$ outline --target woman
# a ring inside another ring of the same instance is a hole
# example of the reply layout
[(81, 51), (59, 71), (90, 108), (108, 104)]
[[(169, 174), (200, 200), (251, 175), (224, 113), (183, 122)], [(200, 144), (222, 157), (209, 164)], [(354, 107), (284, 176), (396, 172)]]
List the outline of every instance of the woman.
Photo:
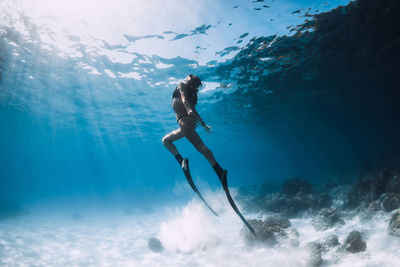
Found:
[(213, 167), (221, 182), (225, 185), (226, 181), (227, 170), (222, 169), (215, 159), (210, 149), (206, 147), (199, 135), (197, 133), (195, 128), (198, 126), (202, 126), (207, 132), (211, 132), (211, 127), (205, 124), (205, 123), (197, 112), (195, 106), (197, 103), (197, 95), (199, 86), (202, 84), (200, 79), (197, 75), (190, 74), (184, 81), (177, 86), (173, 93), (172, 106), (174, 110), (179, 128), (166, 135), (162, 140), (163, 145), (171, 152), (180, 164), (182, 168), (186, 168), (187, 161), (182, 158), (173, 142), (181, 138), (186, 137), (194, 146), (198, 151), (204, 155), (204, 156)]
[(180, 128), (166, 135), (162, 140), (162, 142), (167, 149), (174, 155), (184, 171), (187, 179), (193, 189), (209, 209), (216, 215), (218, 215), (207, 203), (203, 198), (192, 181), (188, 168), (188, 160), (182, 158), (173, 142), (185, 136), (195, 147), (200, 152), (201, 152), (213, 167), (221, 182), (229, 202), (235, 211), (251, 232), (255, 236), (257, 235), (252, 227), (243, 216), (238, 209), (232, 198), (227, 185), (227, 170), (221, 168), (214, 158), (213, 154), (205, 145), (195, 130), (196, 126), (202, 126), (207, 132), (211, 132), (211, 127), (205, 124), (196, 110), (198, 87), (201, 85), (201, 81), (198, 76), (190, 74), (184, 81), (177, 86), (173, 93), (172, 106), (175, 112), (178, 124)]

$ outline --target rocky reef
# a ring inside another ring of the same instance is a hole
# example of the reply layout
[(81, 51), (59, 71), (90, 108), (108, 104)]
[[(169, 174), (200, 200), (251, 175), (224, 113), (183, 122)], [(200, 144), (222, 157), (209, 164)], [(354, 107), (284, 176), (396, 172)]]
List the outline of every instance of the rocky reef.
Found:
[(297, 239), (298, 233), (291, 225), (290, 221), (285, 217), (277, 215), (267, 217), (265, 220), (250, 220), (249, 222), (253, 227), (257, 234), (257, 236), (255, 236), (249, 231), (247, 229), (242, 231), (247, 241), (252, 244), (257, 243), (262, 243), (270, 245), (276, 245), (277, 243), (288, 242), (293, 245), (297, 245), (298, 243)]
[[(312, 184), (301, 178), (296, 177), (284, 181), (280, 190), (281, 191), (264, 194), (264, 191), (260, 190), (263, 186), (255, 186), (251, 189), (246, 188), (241, 190), (242, 194), (242, 201), (249, 210), (258, 211), (274, 212), (291, 218), (303, 215), (307, 213), (315, 213), (322, 209), (331, 206), (332, 200), (328, 193), (324, 190), (319, 192), (314, 190)], [(257, 202), (257, 206), (253, 204)]]
[[(280, 189), (275, 192), (271, 192), (259, 185), (239, 190), (241, 204), (247, 211), (261, 215), (266, 219), (248, 220), (258, 234), (255, 238), (246, 228), (242, 229), (243, 238), (250, 244), (263, 244), (267, 246), (279, 246), (283, 244), (291, 246), (303, 246), (308, 252), (308, 266), (320, 266), (323, 261), (323, 255), (333, 250), (338, 255), (361, 253), (368, 249), (368, 236), (358, 229), (353, 229), (340, 243), (337, 235), (333, 233), (341, 229), (346, 229), (346, 222), (359, 218), (386, 217), (388, 222), (387, 233), (383, 232), (382, 235), (391, 235), (400, 238), (400, 204), (398, 200), (400, 177), (400, 162), (396, 161), (383, 167), (377, 167), (364, 174), (353, 184), (330, 183), (314, 186), (308, 180), (297, 177), (283, 181)], [(307, 217), (315, 232), (327, 233), (325, 237), (306, 244), (301, 243), (301, 236), (290, 221)]]
[(396, 163), (374, 170), (363, 177), (349, 190), (344, 203), (344, 208), (352, 209), (376, 211), (382, 209), (389, 212), (399, 208), (400, 204), (400, 171), (399, 164), (397, 161)]
[(400, 210), (397, 210), (392, 216), (389, 223), (388, 230), (389, 234), (400, 237)]

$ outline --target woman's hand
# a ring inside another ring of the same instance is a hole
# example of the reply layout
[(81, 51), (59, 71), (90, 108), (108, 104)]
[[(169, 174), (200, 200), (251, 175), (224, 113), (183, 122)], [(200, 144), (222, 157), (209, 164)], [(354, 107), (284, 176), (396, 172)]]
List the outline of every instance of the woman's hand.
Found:
[(193, 120), (197, 127), (198, 126), (202, 126), (205, 130), (206, 132), (211, 133), (212, 131), (211, 127), (205, 124), (205, 122), (203, 121), (198, 113), (192, 110), (190, 110), (188, 114)]
[(192, 111), (191, 109), (188, 114), (192, 119), (197, 126), (203, 126), (202, 121), (202, 120), (198, 114), (197, 113), (197, 112)]

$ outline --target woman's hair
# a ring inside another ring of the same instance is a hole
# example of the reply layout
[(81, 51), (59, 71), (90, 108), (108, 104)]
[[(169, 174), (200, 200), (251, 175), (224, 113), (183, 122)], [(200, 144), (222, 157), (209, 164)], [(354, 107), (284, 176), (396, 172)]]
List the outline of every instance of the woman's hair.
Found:
[(202, 83), (201, 80), (198, 76), (191, 74), (189, 74), (190, 79), (188, 85), (194, 88), (195, 89), (199, 87)]
[(187, 84), (190, 89), (188, 93), (188, 100), (192, 105), (196, 105), (197, 103), (197, 88), (202, 84), (201, 80), (198, 76), (191, 74), (189, 74), (190, 79), (188, 83)]

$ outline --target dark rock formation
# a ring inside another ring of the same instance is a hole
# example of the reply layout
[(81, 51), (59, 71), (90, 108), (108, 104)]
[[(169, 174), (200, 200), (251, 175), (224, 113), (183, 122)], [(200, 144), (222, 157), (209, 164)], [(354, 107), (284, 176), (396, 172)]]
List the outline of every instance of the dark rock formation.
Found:
[(264, 221), (265, 225), (274, 229), (277, 229), (278, 232), (281, 229), (290, 227), (291, 225), (290, 221), (286, 218), (281, 216), (269, 216), (271, 217), (267, 217)]
[(394, 213), (393, 214), (390, 220), (388, 230), (389, 234), (400, 237), (400, 210), (399, 210)]
[(314, 211), (330, 205), (331, 201), (327, 194), (313, 194), (299, 193), (292, 196), (280, 193), (273, 193), (275, 194), (270, 194), (265, 197), (265, 210), (274, 212), (279, 213), (290, 218), (296, 217), (301, 215), (308, 211)]
[(153, 237), (148, 240), (148, 248), (154, 252), (160, 253), (161, 252), (164, 250), (164, 247), (162, 246), (161, 241), (157, 238), (156, 238)]
[(293, 178), (287, 180), (283, 182), (280, 193), (269, 194), (265, 199), (265, 210), (280, 213), (291, 218), (301, 215), (307, 211), (319, 209), (325, 207), (329, 205), (331, 201), (328, 195), (324, 193), (313, 193), (313, 189), (311, 184), (305, 180), (300, 178)]
[(397, 173), (393, 173), (393, 175), (388, 184), (387, 187), (389, 193), (400, 193), (400, 172), (395, 172)]
[(396, 209), (400, 208), (400, 193), (388, 193), (386, 194), (382, 194), (380, 198), (382, 202), (382, 205), (384, 209), (386, 212), (390, 212)]
[(350, 209), (358, 209), (362, 210), (367, 209), (371, 211), (375, 209), (379, 209), (381, 205), (387, 211), (391, 211), (399, 207), (400, 203), (400, 166), (396, 162), (395, 164), (376, 170), (365, 176), (354, 186), (349, 191), (344, 203), (344, 207)]
[(373, 213), (379, 211), (383, 209), (382, 204), (379, 200), (374, 200), (376, 201), (373, 201), (368, 205), (367, 210), (368, 213)]
[(358, 183), (350, 190), (346, 199), (345, 200), (344, 207), (350, 209), (360, 208), (364, 208), (368, 206), (371, 202), (379, 198), (380, 194), (385, 193), (381, 187), (381, 181), (377, 181), (379, 180), (372, 178), (367, 178), (363, 180)]
[(399, 208), (400, 208), (400, 194), (398, 193), (383, 193), (378, 199), (373, 201), (369, 203), (367, 208), (366, 210), (370, 215), (376, 212), (383, 210), (387, 212), (390, 212)]
[(296, 240), (298, 236), (297, 231), (291, 227), (290, 221), (286, 218), (281, 216), (269, 216), (264, 221), (260, 220), (249, 220), (249, 222), (253, 227), (257, 235), (256, 238), (245, 226), (242, 230), (242, 234), (243, 233), (246, 240), (251, 243), (257, 242), (269, 245), (273, 245), (277, 244), (279, 240), (288, 240), (292, 244), (297, 244)]
[(251, 190), (247, 189), (246, 190), (242, 189), (240, 199), (244, 205), (245, 209), (252, 212), (263, 211), (267, 211), (281, 214), (282, 215), (291, 218), (302, 215), (306, 212), (312, 212), (320, 210), (322, 208), (329, 207), (332, 202), (329, 194), (325, 191), (321, 193), (313, 191), (311, 184), (303, 179), (297, 178), (293, 178), (283, 182), (280, 192), (270, 193), (272, 191), (260, 190), (261, 186), (255, 187)]
[(295, 196), (291, 197), (280, 193), (271, 194), (266, 196), (265, 203), (265, 210), (280, 213), (291, 218), (302, 214), (310, 208), (313, 204), (313, 199), (311, 195), (303, 195)]
[(361, 252), (366, 250), (367, 245), (365, 241), (363, 240), (359, 231), (355, 230), (353, 230), (347, 237), (343, 246), (343, 248), (347, 250), (348, 252), (355, 253)]
[(269, 245), (273, 245), (277, 243), (277, 242), (276, 238), (272, 229), (265, 225), (263, 221), (259, 220), (249, 220), (249, 222), (252, 226), (255, 231), (257, 236), (255, 238), (254, 236), (247, 228), (243, 228), (242, 231), (244, 234), (246, 240), (252, 243), (255, 241), (258, 241)]
[(260, 210), (264, 210), (266, 196), (275, 192), (279, 191), (281, 186), (279, 182), (270, 181), (259, 184), (244, 187), (240, 187), (239, 190), (238, 201), (240, 201), (244, 208), (246, 210), (250, 212), (259, 212)]
[(339, 241), (337, 235), (331, 234), (333, 235), (330, 235), (322, 241), (323, 249), (324, 251), (328, 251), (329, 249), (338, 245), (339, 245)]
[(312, 223), (312, 224), (316, 230), (322, 231), (333, 227), (337, 225), (341, 225), (345, 223), (344, 222), (338, 215), (335, 209), (327, 208), (325, 208), (320, 210), (317, 216), (313, 218)]
[(312, 193), (313, 189), (311, 184), (307, 181), (301, 178), (296, 177), (287, 180), (283, 182), (281, 189), (281, 193), (290, 196), (295, 196), (301, 194), (308, 194)]

